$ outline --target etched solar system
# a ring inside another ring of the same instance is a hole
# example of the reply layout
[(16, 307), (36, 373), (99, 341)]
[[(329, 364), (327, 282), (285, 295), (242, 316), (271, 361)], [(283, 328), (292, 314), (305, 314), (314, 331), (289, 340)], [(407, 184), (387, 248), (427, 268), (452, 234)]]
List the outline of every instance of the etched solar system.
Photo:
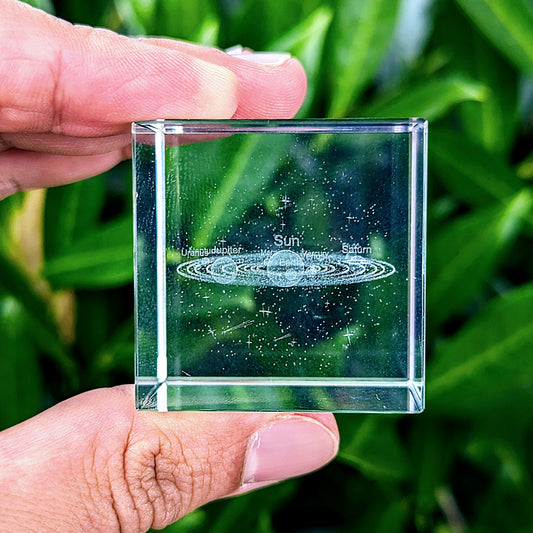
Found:
[(426, 121), (413, 119), (389, 121), (157, 121), (134, 124), (136, 322), (137, 408), (161, 410), (320, 410), (354, 412), (418, 412), (423, 410), (425, 194)]

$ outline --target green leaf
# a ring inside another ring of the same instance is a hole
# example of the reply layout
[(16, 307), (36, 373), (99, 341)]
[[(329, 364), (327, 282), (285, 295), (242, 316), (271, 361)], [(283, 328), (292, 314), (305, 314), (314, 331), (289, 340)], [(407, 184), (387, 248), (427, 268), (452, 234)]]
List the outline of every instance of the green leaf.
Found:
[(133, 275), (133, 246), (132, 242), (133, 222), (131, 216), (126, 216), (103, 226), (72, 244), (69, 249), (55, 256), (45, 264), (43, 274), (55, 288), (75, 287), (80, 288), (92, 288), (113, 287), (123, 285), (132, 281)]
[[(530, 533), (533, 520), (533, 508), (530, 503), (533, 492), (533, 485), (529, 479), (518, 488), (511, 487), (506, 483), (494, 478), (495, 474), (492, 470), (490, 477), (486, 477), (490, 482), (481, 491), (483, 503), (477, 512), (475, 532), (479, 533), (492, 532)], [(502, 502), (505, 502), (505, 512), (502, 512)], [(456, 529), (449, 533), (456, 533)], [(468, 530), (473, 531), (469, 526)], [(524, 439), (526, 444), (528, 439)]]
[(530, 400), (533, 396), (533, 360), (531, 356), (531, 346), (533, 346), (533, 283), (516, 289), (493, 301), (478, 315), (468, 323), (453, 337), (439, 344), (428, 368), (427, 405), (438, 411), (443, 411), (457, 415), (471, 415), (476, 416), (483, 412), (489, 414), (496, 409), (508, 409), (514, 404)]
[(140, 23), (146, 30), (152, 27), (158, 0), (128, 0), (136, 15), (137, 19)]
[(533, 194), (528, 190), (523, 190), (506, 204), (467, 215), (455, 220), (452, 225), (444, 228), (441, 233), (432, 239), (428, 251), (428, 296), (427, 300), (428, 314), (433, 326), (444, 320), (471, 300), (479, 291), (497, 265), (507, 259), (506, 252), (515, 240), (526, 217), (530, 212), (533, 205)]
[[(205, 509), (199, 508), (186, 515), (176, 522), (164, 528), (163, 533), (201, 533), (207, 531), (205, 530), (208, 513)], [(149, 532), (155, 532), (156, 530), (150, 529)], [(161, 532), (161, 529), (156, 531)]]
[[(486, 435), (481, 431), (476, 432), (472, 437), (465, 448), (465, 451), (469, 459), (477, 464), (489, 474), (497, 472), (500, 479), (505, 479), (506, 482), (514, 485), (519, 488), (529, 476), (525, 465), (522, 459), (517, 452), (515, 444), (509, 437), (509, 423), (504, 428), (495, 424), (494, 433)], [(521, 441), (524, 437), (525, 436), (521, 436)]]
[[(104, 18), (104, 14), (108, 12), (109, 8), (109, 0), (95, 0), (88, 2), (85, 0), (70, 0), (67, 2), (59, 2), (56, 0), (51, 0), (57, 9), (58, 15), (72, 23), (78, 24), (85, 24), (93, 26), (101, 25)], [(43, 2), (46, 0), (38, 0)]]
[(431, 419), (425, 414), (417, 418), (413, 438), (414, 444), (411, 448), (411, 455), (416, 462), (415, 474), (416, 478), (415, 499), (415, 522), (417, 526), (417, 531), (429, 531), (432, 520), (432, 516), (438, 504), (436, 497), (437, 489), (444, 484), (452, 461), (457, 431), (451, 437), (447, 428), (443, 426), (438, 419)]
[(372, 479), (385, 480), (398, 480), (405, 479), (409, 474), (408, 460), (397, 433), (394, 419), (387, 417), (366, 416), (359, 424), (354, 424), (350, 430), (351, 434), (341, 437), (341, 448), (337, 459), (354, 467)]
[(365, 115), (375, 117), (421, 117), (433, 121), (447, 114), (452, 107), (464, 101), (482, 101), (487, 98), (488, 92), (483, 84), (461, 76), (454, 75), (446, 78), (427, 81), (402, 89), (377, 101), (365, 110)]
[(293, 496), (298, 482), (295, 480), (290, 480), (274, 486), (262, 489), (261, 491), (242, 495), (227, 501), (221, 511), (207, 530), (211, 533), (232, 533), (236, 531), (255, 531), (259, 520), (264, 513), (270, 514), (283, 504)]
[(398, 15), (391, 42), (388, 48), (376, 79), (377, 91), (381, 92), (384, 88), (400, 85), (400, 81), (410, 76), (411, 70), (416, 69), (427, 47), (428, 40), (433, 33), (435, 22), (435, 15), (440, 11), (431, 7), (431, 3), (426, 0), (419, 0), (411, 1), (401, 0)]
[(533, 40), (532, 36), (533, 20), (533, 5), (530, 0), (514, 0), (510, 2), (506, 0), (457, 0), (458, 4), (480, 29), (492, 42), (498, 48), (520, 69), (530, 76), (533, 76)]
[(24, 0), (24, 2), (32, 6), (45, 11), (48, 13), (53, 14), (55, 13), (54, 7), (52, 1), (53, 0)]
[(393, 35), (399, 4), (399, 0), (359, 0), (355, 2), (348, 0), (341, 0), (337, 6), (332, 30), (334, 36), (332, 48), (331, 67), (332, 100), (327, 115), (334, 118), (345, 117), (361, 93), (375, 74), (381, 62)]
[(218, 42), (219, 33), (220, 29), (220, 23), (219, 19), (213, 16), (210, 16), (205, 19), (197, 33), (194, 39), (194, 42), (205, 46), (216, 46)]
[(134, 320), (132, 317), (122, 324), (115, 329), (111, 337), (97, 352), (93, 354), (90, 360), (90, 366), (95, 375), (106, 375), (112, 370), (120, 367), (124, 369), (131, 367), (131, 361), (135, 352), (134, 337)]
[(521, 179), (525, 180), (529, 180), (533, 179), (533, 152), (530, 152), (528, 156), (520, 162), (517, 168), (517, 174)]
[(13, 220), (19, 213), (24, 204), (25, 194), (21, 192), (8, 197), (0, 201), (0, 248), (7, 254), (13, 247), (13, 232), (11, 228), (11, 224)]
[(258, 50), (263, 50), (276, 40), (288, 32), (308, 17), (311, 13), (325, 3), (320, 0), (295, 0), (279, 2), (274, 2), (270, 0), (240, 0), (236, 2), (220, 1), (216, 2), (220, 16), (227, 46), (239, 44)]
[(38, 363), (36, 348), (32, 340), (32, 325), (23, 307), (12, 296), (0, 296), (0, 337), (1, 341), (0, 362), (0, 389), (5, 400), (0, 411), (0, 430), (20, 422), (36, 414), (41, 410), (43, 402), (43, 389), (40, 369)]
[(59, 332), (47, 303), (36, 291), (28, 275), (8, 256), (0, 251), (0, 289), (6, 293), (13, 296), (24, 309), (32, 323), (31, 334), (38, 346), (56, 362), (73, 384), (76, 382), (76, 367), (63, 345)]
[(68, 185), (51, 188), (46, 191), (46, 197), (44, 221), (44, 243), (45, 257), (49, 258), (69, 250), (76, 240), (91, 232), (98, 222), (104, 202), (105, 188), (105, 176), (102, 175), (91, 179), (81, 181)]
[(516, 194), (522, 189), (523, 184), (512, 169), (500, 155), (487, 153), (482, 147), (453, 131), (432, 129), (429, 147), (431, 166), (430, 170), (436, 173), (440, 179), (457, 197), (474, 206), (481, 206), (503, 201)]
[(408, 522), (410, 509), (407, 501), (398, 498), (391, 503), (388, 507), (384, 508), (376, 519), (375, 527), (373, 529), (373, 533), (404, 533), (406, 524)]
[(240, 142), (235, 136), (211, 142), (220, 143), (221, 154), (228, 150), (233, 150), (235, 154), (230, 166), (223, 174), (219, 168), (220, 175), (216, 178), (220, 181), (213, 186), (213, 192), (207, 193), (210, 197), (206, 206), (206, 211), (201, 217), (197, 217), (198, 222), (194, 232), (193, 247), (198, 248), (210, 245), (231, 226), (235, 219), (242, 216), (248, 208), (261, 198), (266, 185), (273, 179), (275, 172), (282, 162), (287, 153), (288, 136), (266, 134), (246, 137)]
[(192, 1), (174, 0), (166, 0), (158, 3), (157, 12), (154, 23), (155, 26), (154, 33), (189, 40), (193, 40), (206, 19), (213, 18), (216, 16), (213, 7), (213, 2), (210, 0), (196, 0)]
[[(506, 60), (479, 32), (461, 13), (454, 10), (450, 15), (449, 22), (455, 25), (455, 30), (446, 41), (450, 46), (450, 53), (454, 59), (453, 66), (465, 76), (472, 76), (487, 87), (485, 98), (479, 101), (466, 101), (459, 106), (462, 127), (469, 138), (490, 152), (508, 152), (516, 134), (517, 118), (518, 77), (516, 71)], [(470, 50), (466, 55), (463, 50)]]
[(148, 33), (144, 22), (138, 15), (132, 3), (128, 0), (112, 0), (121, 26), (125, 29), (126, 33), (133, 35), (144, 35)]
[(288, 51), (300, 60), (306, 72), (308, 83), (306, 99), (299, 112), (299, 116), (306, 116), (316, 94), (320, 80), (319, 72), (326, 35), (333, 17), (333, 12), (328, 6), (321, 6), (307, 18), (269, 46), (267, 49), (277, 51)]

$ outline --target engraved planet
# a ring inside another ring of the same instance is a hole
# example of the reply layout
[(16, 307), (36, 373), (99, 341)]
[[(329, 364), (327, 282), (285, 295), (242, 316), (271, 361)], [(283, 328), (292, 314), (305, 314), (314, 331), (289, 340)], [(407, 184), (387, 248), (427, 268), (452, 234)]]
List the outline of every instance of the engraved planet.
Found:
[(387, 277), (397, 272), (394, 265), (384, 261), (353, 254), (331, 253), (296, 252), (288, 250), (282, 250), (274, 253), (249, 253), (227, 256), (209, 256), (184, 262), (177, 267), (177, 273), (186, 278), (204, 282), (231, 285), (251, 286), (304, 287), (329, 286), (343, 285), (373, 281)]

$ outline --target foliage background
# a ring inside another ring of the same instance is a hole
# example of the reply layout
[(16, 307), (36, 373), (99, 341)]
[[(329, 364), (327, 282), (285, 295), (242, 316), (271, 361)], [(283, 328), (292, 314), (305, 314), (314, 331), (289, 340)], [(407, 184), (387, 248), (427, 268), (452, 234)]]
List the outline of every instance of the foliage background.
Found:
[[(427, 403), (426, 413), (414, 417), (339, 415), (343, 446), (337, 460), (321, 472), (249, 495), (209, 505), (167, 529), (171, 532), (387, 532), (527, 532), (533, 530), (533, 282), (533, 187), (533, 2), (529, 0), (280, 0), (34, 0), (30, 2), (73, 22), (104, 26), (123, 33), (166, 35), (223, 47), (241, 44), (260, 50), (288, 50), (301, 59), (309, 75), (309, 94), (300, 116), (324, 117), (373, 116), (422, 116), (430, 120)], [(4, 398), (0, 412), (0, 428), (10, 426), (69, 396), (91, 388), (132, 381), (133, 359), (131, 212), (131, 173), (129, 162), (83, 183), (13, 196), (0, 203), (0, 388)]]

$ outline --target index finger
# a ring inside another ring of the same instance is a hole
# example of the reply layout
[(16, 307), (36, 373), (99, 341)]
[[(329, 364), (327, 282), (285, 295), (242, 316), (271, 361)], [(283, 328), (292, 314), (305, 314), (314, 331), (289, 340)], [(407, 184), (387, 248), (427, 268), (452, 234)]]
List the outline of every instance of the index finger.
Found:
[(0, 37), (4, 44), (0, 51), (0, 59), (7, 68), (0, 75), (0, 132), (47, 132), (78, 137), (111, 135), (124, 131), (124, 126), (133, 121), (160, 118), (287, 118), (297, 111), (305, 93), (305, 74), (295, 58), (274, 66), (259, 64), (232, 57), (218, 50), (164, 40), (133, 39), (105, 30), (74, 26), (18, 2), (0, 0), (3, 16), (0, 25)]

